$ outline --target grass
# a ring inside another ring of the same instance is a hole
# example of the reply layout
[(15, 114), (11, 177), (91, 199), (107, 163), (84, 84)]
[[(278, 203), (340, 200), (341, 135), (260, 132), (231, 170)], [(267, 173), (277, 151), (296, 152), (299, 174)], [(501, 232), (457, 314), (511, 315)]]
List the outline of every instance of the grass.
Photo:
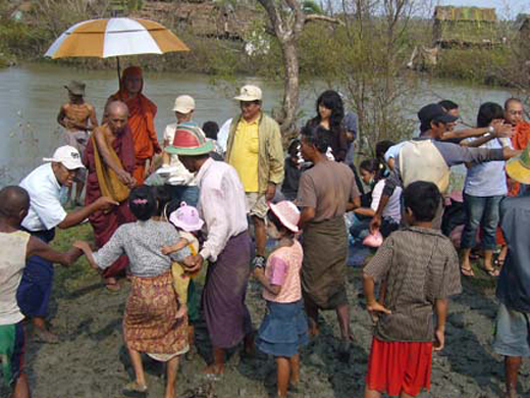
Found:
[[(66, 292), (86, 285), (90, 282), (93, 283), (99, 280), (99, 274), (90, 267), (86, 259), (83, 255), (71, 267), (64, 267), (60, 266), (56, 267), (56, 272), (54, 282), (56, 288), (55, 293), (60, 296)], [(76, 240), (84, 240), (93, 243), (94, 241), (93, 232), (89, 222), (75, 227), (64, 230), (56, 228), (56, 236), (53, 241), (52, 245), (56, 250), (65, 251), (69, 249)]]

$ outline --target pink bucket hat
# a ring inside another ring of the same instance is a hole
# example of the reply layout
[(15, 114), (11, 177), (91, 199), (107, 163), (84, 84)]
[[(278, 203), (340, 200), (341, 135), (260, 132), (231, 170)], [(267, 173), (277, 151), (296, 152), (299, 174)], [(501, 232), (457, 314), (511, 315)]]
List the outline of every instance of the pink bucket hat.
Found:
[(187, 205), (186, 202), (182, 202), (179, 208), (170, 214), (169, 221), (176, 227), (188, 232), (197, 231), (201, 229), (204, 223), (204, 221), (199, 217), (199, 213), (195, 207)]
[(300, 219), (300, 212), (294, 203), (290, 201), (285, 200), (277, 203), (277, 204), (270, 203), (269, 206), (272, 212), (277, 216), (280, 221), (286, 228), (295, 233), (299, 233), (298, 223)]

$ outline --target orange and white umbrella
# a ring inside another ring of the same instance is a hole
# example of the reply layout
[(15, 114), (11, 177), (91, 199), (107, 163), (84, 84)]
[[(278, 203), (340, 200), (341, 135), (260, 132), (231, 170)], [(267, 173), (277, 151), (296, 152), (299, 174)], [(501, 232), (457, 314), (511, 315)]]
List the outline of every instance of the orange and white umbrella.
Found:
[(74, 25), (64, 32), (51, 46), (44, 55), (52, 58), (75, 57), (97, 57), (102, 58), (144, 54), (160, 54), (179, 51), (189, 51), (189, 49), (176, 35), (159, 23), (143, 19), (129, 18), (96, 19), (80, 22)]

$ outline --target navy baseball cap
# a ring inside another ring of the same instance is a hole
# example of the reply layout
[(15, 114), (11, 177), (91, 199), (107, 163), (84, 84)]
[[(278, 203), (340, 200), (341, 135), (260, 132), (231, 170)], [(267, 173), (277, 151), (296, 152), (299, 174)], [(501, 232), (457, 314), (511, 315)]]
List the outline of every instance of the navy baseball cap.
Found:
[(433, 103), (422, 107), (418, 113), (418, 117), (423, 127), (424, 126), (430, 126), (430, 122), (436, 122), (449, 123), (454, 122), (458, 120), (458, 118), (446, 112), (442, 106), (438, 104)]

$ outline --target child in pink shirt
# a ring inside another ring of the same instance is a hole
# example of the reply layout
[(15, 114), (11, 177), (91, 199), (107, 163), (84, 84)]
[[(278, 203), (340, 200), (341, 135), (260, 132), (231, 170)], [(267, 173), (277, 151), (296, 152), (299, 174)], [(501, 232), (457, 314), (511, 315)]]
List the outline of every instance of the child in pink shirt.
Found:
[(279, 240), (277, 248), (268, 258), (265, 268), (255, 268), (254, 275), (263, 286), (263, 297), (267, 303), (267, 311), (259, 330), (256, 345), (260, 350), (275, 357), (277, 368), (277, 393), (280, 398), (286, 397), (289, 381), (293, 386), (299, 382), (299, 346), (307, 344), (307, 321), (302, 302), (302, 297), (300, 275), (303, 257), (303, 251), (300, 243), (296, 240), (295, 235), (298, 231), (297, 225), (300, 217), (299, 209), (290, 201), (283, 201), (276, 204), (269, 204), (267, 233), (271, 239)]

